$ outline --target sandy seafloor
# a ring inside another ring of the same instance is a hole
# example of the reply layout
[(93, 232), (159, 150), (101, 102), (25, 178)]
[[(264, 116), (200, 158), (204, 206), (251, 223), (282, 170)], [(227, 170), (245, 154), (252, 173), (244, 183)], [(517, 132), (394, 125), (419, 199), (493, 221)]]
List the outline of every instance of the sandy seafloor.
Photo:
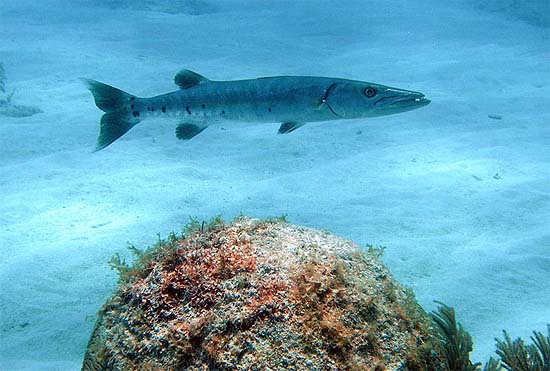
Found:
[[(44, 112), (27, 118), (0, 118), (0, 370), (78, 370), (97, 311), (116, 285), (116, 276), (106, 263), (115, 252), (127, 254), (126, 242), (144, 247), (186, 223), (190, 215), (205, 220), (219, 213), (228, 220), (241, 212), (254, 218), (287, 214), (290, 222), (323, 229), (363, 244), (387, 245), (384, 260), (400, 282), (413, 287), (421, 304), (430, 311), (437, 299), (455, 307), (459, 318), (475, 340), (474, 361), (485, 361), (494, 351), (494, 340), (504, 328), (514, 336), (528, 337), (533, 329), (543, 330), (550, 321), (550, 23), (550, 8), (545, 1), (496, 1), (492, 3), (440, 1), (177, 1), (165, 6), (159, 1), (72, 2), (24, 1), (0, 3), (0, 59), (6, 70), (8, 89), (15, 88), (14, 103), (39, 106)], [(172, 76), (182, 68), (191, 68), (213, 79), (237, 79), (276, 75), (320, 75), (366, 80), (423, 92), (434, 102), (426, 108), (398, 115), (371, 119), (309, 124), (289, 135), (276, 135), (278, 124), (237, 123), (214, 126), (187, 143), (174, 136), (175, 121), (146, 120), (106, 150), (92, 154), (101, 114), (78, 77), (98, 79), (143, 97), (176, 90)]]

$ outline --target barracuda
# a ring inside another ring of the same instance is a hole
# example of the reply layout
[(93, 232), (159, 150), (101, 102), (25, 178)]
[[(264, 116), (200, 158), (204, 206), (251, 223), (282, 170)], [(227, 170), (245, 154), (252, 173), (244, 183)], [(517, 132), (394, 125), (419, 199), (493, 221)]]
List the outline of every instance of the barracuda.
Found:
[(374, 83), (326, 77), (292, 76), (268, 77), (247, 80), (227, 81), (212, 81), (190, 70), (182, 70), (175, 77), (175, 82), (181, 90), (148, 98), (140, 98), (108, 85), (91, 79), (83, 79), (92, 93), (98, 108), (105, 112), (100, 121), (100, 131), (95, 151), (99, 151), (114, 142), (142, 120), (153, 117), (171, 117), (180, 121), (176, 129), (176, 137), (183, 140), (190, 139), (202, 132), (209, 124), (225, 121), (240, 121), (264, 123), (281, 123), (278, 133), (283, 134), (289, 133), (309, 122), (351, 119), (380, 116), (403, 112), (422, 107), (430, 103), (422, 93), (390, 87)]

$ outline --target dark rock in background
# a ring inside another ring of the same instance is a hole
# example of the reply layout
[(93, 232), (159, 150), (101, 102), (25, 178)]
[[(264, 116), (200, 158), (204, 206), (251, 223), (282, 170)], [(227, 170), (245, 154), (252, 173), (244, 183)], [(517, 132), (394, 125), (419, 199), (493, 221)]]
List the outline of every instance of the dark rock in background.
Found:
[(12, 102), (12, 98), (14, 94), (15, 90), (14, 88), (11, 93), (7, 94), (6, 89), (6, 77), (4, 68), (2, 63), (0, 63), (0, 115), (10, 117), (27, 117), (42, 112), (38, 107), (31, 106), (15, 105)]

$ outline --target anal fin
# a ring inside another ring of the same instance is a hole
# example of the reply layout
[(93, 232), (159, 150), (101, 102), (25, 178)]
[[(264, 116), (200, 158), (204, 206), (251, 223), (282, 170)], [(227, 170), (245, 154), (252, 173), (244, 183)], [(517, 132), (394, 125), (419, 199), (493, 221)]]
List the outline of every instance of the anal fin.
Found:
[(281, 124), (278, 131), (278, 134), (286, 134), (291, 132), (299, 128), (304, 125), (304, 123), (292, 122), (288, 122)]
[(180, 123), (176, 128), (176, 137), (179, 139), (184, 140), (188, 140), (194, 137), (199, 134), (203, 131), (208, 127), (206, 124), (200, 124)]

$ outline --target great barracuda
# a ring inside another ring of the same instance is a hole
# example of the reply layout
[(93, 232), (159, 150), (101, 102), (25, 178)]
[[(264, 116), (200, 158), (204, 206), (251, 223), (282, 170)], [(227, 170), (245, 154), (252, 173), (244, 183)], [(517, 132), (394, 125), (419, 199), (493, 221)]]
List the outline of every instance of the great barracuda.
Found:
[(212, 81), (190, 70), (182, 70), (175, 77), (175, 82), (181, 89), (177, 91), (148, 98), (140, 98), (108, 85), (91, 79), (83, 79), (93, 94), (97, 107), (105, 112), (101, 119), (96, 151), (103, 149), (112, 143), (145, 118), (161, 116), (177, 118), (180, 122), (176, 129), (177, 138), (185, 140), (190, 139), (205, 130), (209, 123), (224, 121), (240, 121), (266, 123), (281, 123), (278, 134), (290, 133), (308, 122), (350, 119), (388, 115), (412, 110), (431, 103), (422, 93), (390, 87), (373, 83), (336, 78), (324, 77), (294, 76), (266, 77), (254, 79), (233, 81)]

